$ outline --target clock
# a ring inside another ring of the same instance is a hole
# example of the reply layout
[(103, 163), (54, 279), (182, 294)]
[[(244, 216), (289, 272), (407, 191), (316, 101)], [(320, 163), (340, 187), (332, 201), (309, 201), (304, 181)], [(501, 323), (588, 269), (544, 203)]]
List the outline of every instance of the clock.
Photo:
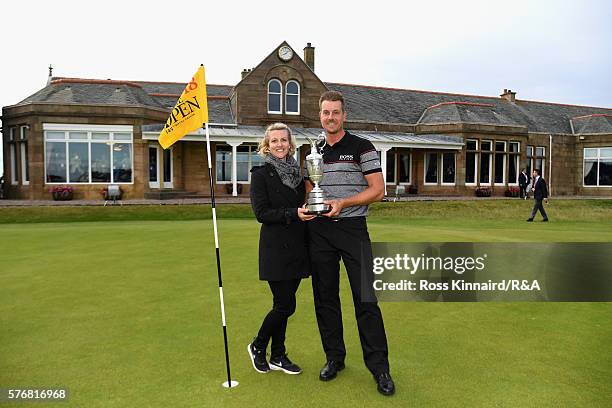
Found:
[(293, 50), (288, 46), (283, 46), (279, 48), (278, 53), (279, 58), (284, 61), (289, 61), (293, 56)]

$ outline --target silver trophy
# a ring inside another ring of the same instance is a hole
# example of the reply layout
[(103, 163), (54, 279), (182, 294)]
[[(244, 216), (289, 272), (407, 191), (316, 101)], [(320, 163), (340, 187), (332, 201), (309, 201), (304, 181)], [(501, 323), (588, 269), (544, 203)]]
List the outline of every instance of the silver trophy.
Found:
[[(323, 132), (316, 141), (309, 138), (307, 138), (311, 145), (311, 152), (306, 158), (309, 179), (314, 183), (314, 188), (309, 192), (307, 202), (308, 215), (318, 215), (325, 214), (331, 211), (331, 206), (323, 203), (326, 200), (325, 193), (319, 184), (323, 176), (323, 156), (321, 151), (325, 144), (325, 136)], [(318, 143), (323, 140), (323, 145), (319, 147)]]

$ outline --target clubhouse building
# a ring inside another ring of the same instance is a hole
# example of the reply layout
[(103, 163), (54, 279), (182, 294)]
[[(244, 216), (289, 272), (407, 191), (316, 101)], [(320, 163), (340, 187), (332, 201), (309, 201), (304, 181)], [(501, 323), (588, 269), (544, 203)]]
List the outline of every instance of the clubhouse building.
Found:
[[(477, 188), (486, 187), (495, 195), (502, 195), (517, 185), (520, 168), (541, 169), (553, 195), (612, 196), (612, 109), (521, 100), (509, 89), (494, 97), (323, 82), (315, 73), (315, 50), (309, 42), (301, 55), (284, 41), (254, 68), (243, 70), (241, 81), (234, 85), (207, 85), (215, 192), (220, 195), (248, 196), (251, 167), (262, 162), (255, 151), (267, 125), (282, 121), (292, 128), (299, 147), (295, 155), (303, 162), (310, 148), (306, 138), (318, 136), (322, 131), (318, 117), (318, 98), (327, 89), (344, 93), (348, 118), (345, 128), (372, 142), (380, 154), (388, 195), (394, 195), (398, 185), (413, 194), (454, 196), (474, 195)], [(120, 185), (124, 199), (202, 197), (210, 196), (205, 138), (202, 129), (191, 134), (164, 151), (157, 142), (158, 134), (186, 84), (178, 83), (51, 77), (46, 86), (17, 104), (2, 108), (2, 135), (5, 185), (8, 199), (51, 199), (50, 189), (56, 186), (71, 185), (76, 199), (100, 199), (100, 191), (109, 185)]]

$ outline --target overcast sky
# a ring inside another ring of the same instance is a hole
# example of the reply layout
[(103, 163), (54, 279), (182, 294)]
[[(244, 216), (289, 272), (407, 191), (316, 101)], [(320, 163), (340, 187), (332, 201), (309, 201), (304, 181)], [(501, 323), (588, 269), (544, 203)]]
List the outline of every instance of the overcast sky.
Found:
[(208, 83), (233, 85), (239, 81), (241, 69), (254, 67), (284, 39), (300, 54), (308, 41), (315, 47), (316, 72), (323, 81), (496, 96), (506, 87), (516, 91), (517, 98), (612, 108), (612, 2), (601, 0), (563, 1), (437, 1), (433, 0), (405, 1), (265, 1), (78, 1), (5, 1), (1, 7), (0, 39), (3, 53), (0, 81), (0, 107), (15, 104), (43, 87), (46, 82), (49, 64), (53, 64), (55, 76), (184, 82), (194, 73), (200, 63), (206, 64)]

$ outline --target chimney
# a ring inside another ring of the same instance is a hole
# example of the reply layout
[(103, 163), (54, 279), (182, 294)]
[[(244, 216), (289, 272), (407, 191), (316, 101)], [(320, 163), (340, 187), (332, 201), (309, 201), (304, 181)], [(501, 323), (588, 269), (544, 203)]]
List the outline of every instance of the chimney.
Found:
[(51, 82), (52, 78), (52, 74), (53, 68), (51, 64), (50, 64), (48, 68), (49, 70), (47, 84), (45, 85), (49, 85)]
[(502, 95), (501, 93), (500, 97), (510, 102), (514, 103), (515, 101), (515, 97), (516, 93), (509, 89), (504, 89)]
[(310, 41), (304, 49), (304, 60), (305, 62), (312, 70), (314, 73), (315, 67), (315, 48), (311, 46), (311, 45)]
[(244, 79), (250, 72), (251, 71), (247, 69), (243, 69), (242, 73), (241, 74), (241, 79)]

